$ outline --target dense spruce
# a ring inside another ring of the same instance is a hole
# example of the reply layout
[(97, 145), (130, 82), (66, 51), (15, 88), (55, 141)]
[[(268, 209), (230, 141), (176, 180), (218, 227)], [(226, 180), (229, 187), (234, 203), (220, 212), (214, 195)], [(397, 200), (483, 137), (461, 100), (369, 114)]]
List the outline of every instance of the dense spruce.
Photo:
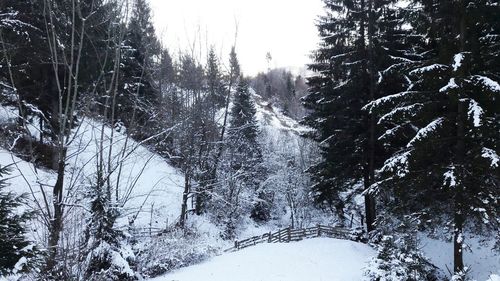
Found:
[(454, 243), (454, 273), (462, 279), (466, 270), (462, 257), (465, 233), (476, 233), (487, 230), (494, 234), (499, 229), (498, 212), (498, 155), (500, 139), (499, 117), (498, 26), (500, 19), (496, 1), (424, 1), (395, 6), (389, 1), (362, 1), (356, 2), (325, 1), (326, 16), (320, 18), (318, 25), (322, 41), (313, 56), (315, 61), (309, 68), (317, 73), (309, 79), (310, 94), (303, 99), (311, 114), (306, 117), (305, 122), (316, 129), (314, 136), (321, 144), (323, 161), (309, 169), (315, 181), (314, 189), (317, 203), (336, 208), (341, 218), (350, 199), (349, 194), (356, 183), (363, 178), (368, 231), (373, 229), (374, 196), (379, 203), (380, 223), (390, 221), (385, 215), (395, 215), (402, 221), (409, 222), (409, 216), (418, 217), (417, 221), (435, 231), (452, 234)]
[(20, 211), (20, 209), (25, 203), (25, 196), (16, 195), (13, 191), (7, 191), (9, 176), (10, 171), (12, 167), (0, 165), (0, 250), (2, 254), (0, 258), (0, 275), (7, 275), (13, 273), (17, 273), (25, 271), (30, 267), (32, 262), (30, 261), (35, 253), (35, 249), (33, 244), (26, 236), (28, 229), (28, 221), (33, 218), (33, 213), (26, 211)]
[[(498, 46), (498, 23), (490, 18), (495, 14), (500, 17), (499, 10), (486, 11), (494, 3), (469, 1), (448, 3), (441, 2), (432, 6), (436, 10), (434, 15), (442, 20), (440, 26), (429, 22), (415, 22), (416, 31), (432, 28), (434, 32), (421, 35), (429, 44), (418, 66), (411, 68), (406, 74), (410, 82), (405, 91), (379, 99), (367, 105), (367, 111), (383, 113), (379, 123), (392, 124), (386, 134), (388, 138), (395, 138), (399, 129), (409, 125), (415, 128), (415, 133), (405, 139), (407, 144), (388, 159), (380, 170), (380, 176), (373, 189), (391, 190), (387, 204), (388, 209), (398, 214), (418, 217), (420, 222), (428, 228), (453, 234), (454, 248), (454, 272), (461, 277), (466, 269), (463, 261), (464, 233), (482, 233), (489, 231), (493, 233), (499, 229), (498, 189), (499, 185), (498, 157), (500, 138), (499, 116), (500, 110), (498, 76), (498, 57), (489, 53)], [(430, 6), (424, 6), (422, 14), (430, 13)]]

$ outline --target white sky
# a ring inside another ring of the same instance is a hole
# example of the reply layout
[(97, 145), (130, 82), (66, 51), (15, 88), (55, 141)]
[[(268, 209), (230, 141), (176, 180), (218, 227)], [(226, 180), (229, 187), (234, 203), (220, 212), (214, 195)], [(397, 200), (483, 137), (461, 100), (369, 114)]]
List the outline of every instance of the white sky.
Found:
[(214, 45), (219, 56), (227, 63), (229, 51), (235, 40), (236, 22), (238, 25), (238, 32), (236, 46), (238, 55), (243, 72), (248, 75), (253, 75), (267, 69), (266, 53), (270, 51), (272, 58), (271, 67), (288, 67), (295, 70), (310, 62), (308, 55), (315, 49), (319, 40), (314, 22), (318, 15), (322, 13), (322, 0), (149, 0), (152, 8), (156, 29), (165, 46), (170, 50), (172, 56), (176, 55), (179, 49), (184, 50), (191, 50), (194, 43), (195, 49), (194, 54), (204, 62), (206, 55), (199, 50), (207, 50), (206, 46)]

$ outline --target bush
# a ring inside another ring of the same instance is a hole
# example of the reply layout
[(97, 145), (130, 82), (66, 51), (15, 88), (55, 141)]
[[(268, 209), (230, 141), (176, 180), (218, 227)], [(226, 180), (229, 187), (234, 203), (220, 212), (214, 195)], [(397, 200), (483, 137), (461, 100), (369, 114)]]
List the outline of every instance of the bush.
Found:
[(219, 249), (210, 245), (211, 243), (206, 241), (206, 237), (189, 229), (184, 230), (179, 228), (175, 228), (159, 236), (151, 238), (147, 242), (135, 245), (136, 254), (138, 265), (138, 269), (145, 278), (150, 278), (158, 276), (179, 268), (188, 266), (199, 263), (219, 253)]

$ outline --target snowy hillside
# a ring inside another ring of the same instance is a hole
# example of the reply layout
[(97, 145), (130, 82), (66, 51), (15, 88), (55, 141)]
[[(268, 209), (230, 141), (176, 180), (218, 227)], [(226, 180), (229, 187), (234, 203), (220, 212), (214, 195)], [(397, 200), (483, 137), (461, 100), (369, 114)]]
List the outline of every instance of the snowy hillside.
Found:
[(211, 281), (254, 281), (258, 280), (275, 281), (284, 281), (325, 280), (336, 281), (361, 280), (363, 275), (363, 269), (376, 252), (367, 245), (349, 241), (325, 238), (318, 238), (297, 242), (282, 244), (262, 244), (239, 251), (219, 256), (201, 264), (180, 270), (158, 278), (152, 279), (150, 281), (192, 281), (196, 280)]
[[(133, 226), (140, 228), (164, 228), (169, 224), (173, 223), (179, 218), (184, 176), (159, 156), (125, 135), (98, 122), (88, 119), (84, 119), (80, 127), (73, 129), (74, 139), (68, 150), (68, 162), (65, 182), (68, 187), (67, 204), (72, 206), (75, 215), (85, 213), (85, 203), (81, 201), (88, 185), (95, 179), (96, 154), (99, 153), (99, 144), (101, 136), (104, 141), (103, 153), (112, 155), (109, 169), (115, 170), (111, 175), (111, 184), (118, 186), (117, 195), (123, 211), (117, 222), (119, 227), (126, 226), (133, 221)], [(10, 189), (20, 193), (30, 193), (29, 199), (34, 203), (30, 205), (35, 209), (38, 204), (43, 204), (43, 195), (47, 196), (50, 203), (51, 187), (56, 179), (56, 172), (37, 167), (16, 157), (5, 149), (0, 148), (0, 163), (4, 165), (15, 164), (11, 174)], [(10, 108), (2, 107), (2, 122), (7, 122), (16, 116)], [(80, 223), (85, 222), (80, 215)], [(104, 134), (100, 136), (103, 129)], [(119, 174), (120, 180), (117, 180)]]

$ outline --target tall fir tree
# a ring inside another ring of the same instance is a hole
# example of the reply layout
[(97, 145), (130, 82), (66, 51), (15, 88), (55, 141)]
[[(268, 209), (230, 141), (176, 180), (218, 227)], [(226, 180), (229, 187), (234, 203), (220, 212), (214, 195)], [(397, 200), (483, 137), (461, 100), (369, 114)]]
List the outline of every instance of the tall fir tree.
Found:
[[(154, 79), (155, 62), (161, 51), (161, 46), (156, 36), (151, 14), (151, 10), (146, 0), (134, 0), (132, 10), (126, 31), (122, 48), (120, 92), (117, 101), (118, 111), (118, 118), (131, 128), (133, 124), (141, 126), (147, 124), (151, 119), (154, 114), (152, 111), (153, 106), (159, 102), (160, 93)], [(140, 134), (138, 129), (136, 137), (141, 138), (146, 137), (142, 131)]]
[(270, 211), (267, 197), (264, 190), (261, 187), (265, 172), (262, 161), (262, 153), (258, 142), (259, 130), (258, 124), (256, 118), (256, 108), (249, 89), (248, 83), (245, 79), (241, 79), (236, 89), (233, 100), (233, 105), (230, 112), (230, 124), (227, 141), (228, 143), (229, 163), (231, 171), (237, 174), (237, 177), (245, 187), (248, 190), (256, 195), (251, 212), (251, 218), (258, 222), (266, 221), (270, 219)]
[(500, 228), (499, 185), (500, 102), (497, 96), (500, 92), (497, 50), (500, 36), (500, 11), (495, 8), (499, 1), (422, 1), (418, 18), (432, 19), (412, 22), (415, 31), (428, 44), (420, 59), (418, 66), (414, 65), (406, 74), (410, 83), (405, 91), (379, 99), (367, 105), (366, 109), (372, 112), (378, 112), (383, 116), (379, 122), (388, 126), (388, 138), (399, 136), (392, 133), (410, 125), (416, 132), (398, 140), (406, 142), (393, 156), (388, 159), (380, 170), (380, 176), (372, 188), (389, 191), (386, 206), (393, 214), (415, 216), (422, 225), (432, 230), (452, 232), (454, 248), (454, 270), (457, 280), (462, 280), (465, 270), (463, 259), (465, 233), (491, 233), (497, 236)]
[[(340, 223), (344, 220), (344, 207), (348, 199), (345, 194), (359, 182), (363, 181), (363, 188), (357, 194), (369, 188), (374, 180), (376, 168), (381, 165), (385, 153), (384, 148), (377, 138), (381, 135), (376, 126), (376, 117), (361, 110), (364, 105), (376, 98), (394, 93), (402, 89), (408, 83), (396, 70), (401, 68), (409, 59), (410, 54), (399, 51), (399, 46), (410, 42), (402, 28), (402, 14), (397, 13), (390, 0), (384, 1), (353, 1), (349, 2), (333, 0), (324, 1), (327, 15), (320, 18), (318, 28), (322, 41), (319, 48), (313, 55), (314, 63), (308, 67), (317, 74), (308, 79), (309, 94), (303, 98), (304, 105), (312, 111), (305, 119), (305, 123), (316, 129), (312, 136), (320, 142), (323, 160), (309, 169), (314, 179), (314, 195), (318, 204), (334, 208), (339, 216)], [(367, 231), (373, 230), (375, 226), (376, 210), (374, 194), (365, 191), (365, 208)]]

